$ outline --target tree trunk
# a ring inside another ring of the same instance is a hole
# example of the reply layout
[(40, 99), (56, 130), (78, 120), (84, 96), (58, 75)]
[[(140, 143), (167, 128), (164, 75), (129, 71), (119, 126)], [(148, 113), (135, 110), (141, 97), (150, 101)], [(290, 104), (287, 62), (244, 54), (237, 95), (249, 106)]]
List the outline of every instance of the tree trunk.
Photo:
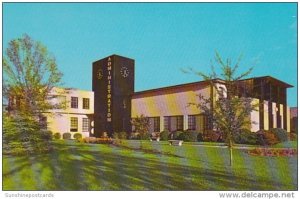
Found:
[(233, 164), (233, 146), (231, 145), (233, 145), (231, 140), (230, 139), (228, 147), (229, 151), (230, 161), (230, 166), (234, 165)]
[(232, 146), (229, 147), (230, 155), (230, 166), (234, 165), (233, 164), (233, 151)]

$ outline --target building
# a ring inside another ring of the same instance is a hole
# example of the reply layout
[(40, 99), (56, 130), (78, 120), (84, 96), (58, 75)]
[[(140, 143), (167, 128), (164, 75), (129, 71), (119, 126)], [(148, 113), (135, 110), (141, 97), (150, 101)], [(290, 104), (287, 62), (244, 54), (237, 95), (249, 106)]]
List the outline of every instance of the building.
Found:
[[(197, 82), (161, 88), (138, 92), (134, 92), (134, 60), (116, 55), (112, 55), (93, 63), (93, 89), (95, 96), (94, 132), (96, 137), (100, 137), (105, 131), (110, 135), (114, 132), (118, 132), (125, 131), (129, 133), (131, 130), (130, 119), (142, 114), (150, 118), (151, 132), (159, 132), (166, 129), (170, 131), (193, 129), (202, 132), (208, 129), (207, 120), (196, 107), (188, 106), (189, 103), (197, 103), (198, 98), (197, 95), (201, 94), (214, 100), (218, 99), (217, 93), (211, 85), (206, 81)], [(250, 119), (256, 123), (251, 125), (249, 128), (252, 132), (261, 129), (282, 128), (290, 132), (290, 110), (287, 104), (287, 89), (293, 86), (269, 76), (252, 78), (243, 80), (239, 82), (238, 95), (245, 94), (249, 97), (253, 98), (253, 103), (259, 103), (259, 110), (251, 112)], [(222, 84), (222, 80), (216, 80), (217, 87), (226, 91), (226, 87)]]
[[(151, 131), (159, 132), (166, 129), (170, 131), (183, 130), (195, 130), (200, 132), (204, 132), (209, 129), (207, 119), (196, 106), (188, 106), (189, 102), (195, 104), (199, 103), (198, 95), (200, 94), (206, 98), (216, 99), (218, 98), (217, 93), (207, 80), (193, 83), (179, 85), (156, 89), (138, 92), (135, 93), (132, 98), (132, 116), (134, 117), (142, 114), (150, 117), (151, 125)], [(245, 92), (245, 86), (248, 86), (247, 93), (248, 97), (251, 97), (253, 102), (259, 104), (257, 111), (252, 111), (250, 117), (251, 121), (253, 122), (249, 128), (253, 132), (263, 129), (267, 130), (273, 128), (282, 128), (290, 132), (290, 109), (286, 103), (286, 89), (292, 86), (267, 75), (266, 77), (251, 78), (240, 82), (240, 92)], [(222, 81), (217, 81), (217, 88), (226, 90), (225, 86), (222, 83)]]
[(44, 119), (47, 124), (47, 129), (51, 130), (54, 133), (58, 133), (62, 134), (67, 132), (71, 133), (71, 138), (76, 133), (82, 133), (83, 137), (87, 137), (91, 136), (91, 125), (93, 120), (94, 108), (94, 93), (91, 91), (87, 91), (75, 89), (58, 88), (54, 88), (51, 92), (52, 97), (51, 102), (54, 105), (58, 104), (60, 105), (57, 109), (53, 109), (48, 112), (44, 113)]
[[(49, 131), (62, 133), (69, 132), (72, 134), (82, 133), (84, 138), (91, 136), (100, 137), (105, 133), (111, 136), (115, 132), (132, 132), (131, 119), (141, 115), (149, 116), (150, 124), (150, 132), (160, 132), (164, 130), (174, 131), (183, 130), (195, 130), (199, 132), (204, 132), (210, 128), (206, 118), (196, 106), (187, 106), (191, 103), (199, 103), (198, 94), (217, 101), (219, 96), (215, 89), (221, 89), (226, 93), (226, 87), (220, 79), (214, 81), (217, 88), (211, 85), (209, 81), (202, 81), (160, 88), (137, 92), (134, 92), (134, 60), (129, 58), (116, 55), (112, 55), (93, 63), (93, 91), (84, 91), (76, 89), (69, 89), (55, 88), (51, 94), (54, 96), (53, 103), (66, 103), (65, 107), (52, 110), (45, 114)], [(290, 132), (290, 109), (287, 105), (287, 90), (291, 85), (269, 76), (265, 76), (246, 79), (239, 82), (237, 95), (243, 95), (252, 98), (253, 103), (259, 103), (258, 110), (251, 113), (249, 119), (254, 122), (248, 128), (253, 132), (263, 129), (267, 130), (271, 128), (282, 128)]]
[(298, 108), (296, 107), (292, 107), (290, 108), (291, 126), (291, 132), (298, 134)]

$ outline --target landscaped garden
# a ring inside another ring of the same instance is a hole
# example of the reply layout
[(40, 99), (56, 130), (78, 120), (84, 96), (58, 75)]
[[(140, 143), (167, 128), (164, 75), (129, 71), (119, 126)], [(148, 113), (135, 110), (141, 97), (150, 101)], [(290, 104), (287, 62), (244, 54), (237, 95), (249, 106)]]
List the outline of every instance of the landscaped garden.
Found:
[[(132, 140), (123, 140), (118, 145), (106, 144), (94, 144), (80, 143), (73, 140), (54, 140), (52, 151), (44, 154), (15, 156), (3, 155), (3, 190), (200, 190), (297, 190), (297, 155), (289, 156), (256, 156), (248, 153), (249, 149), (235, 148), (233, 152), (233, 166), (229, 166), (228, 149), (220, 144), (201, 144), (185, 143), (181, 146), (170, 146), (167, 141), (156, 142)], [(287, 142), (287, 144), (281, 142), (278, 147), (286, 146), (294, 148), (297, 146), (296, 142)]]

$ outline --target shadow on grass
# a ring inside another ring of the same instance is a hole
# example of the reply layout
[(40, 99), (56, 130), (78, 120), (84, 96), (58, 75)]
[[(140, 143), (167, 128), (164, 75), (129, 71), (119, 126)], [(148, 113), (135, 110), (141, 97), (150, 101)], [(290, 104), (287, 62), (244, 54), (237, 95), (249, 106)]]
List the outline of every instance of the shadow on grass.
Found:
[[(13, 162), (19, 166), (11, 170), (6, 168), (3, 177), (8, 178), (18, 174), (19, 170), (32, 168), (31, 162), (35, 162), (41, 164), (41, 170), (36, 172), (42, 172), (43, 169), (49, 168), (52, 175), (48, 176), (51, 186), (47, 187), (47, 185), (41, 186), (43, 190), (141, 190), (219, 190), (276, 190), (272, 179), (259, 176), (238, 176), (225, 166), (216, 168), (213, 164), (211, 168), (200, 166), (194, 163), (187, 166), (180, 163), (182, 158), (180, 158), (163, 154), (162, 157), (157, 157), (158, 154), (136, 153), (138, 151), (129, 150), (107, 145), (92, 145), (68, 143), (56, 143), (53, 152), (49, 154), (32, 156), (33, 160), (29, 161), (25, 156)], [(286, 186), (277, 182), (275, 187), (284, 188)], [(13, 186), (6, 190), (16, 190)], [(44, 180), (41, 178), (35, 180), (42, 181)], [(296, 185), (292, 190), (298, 189)]]

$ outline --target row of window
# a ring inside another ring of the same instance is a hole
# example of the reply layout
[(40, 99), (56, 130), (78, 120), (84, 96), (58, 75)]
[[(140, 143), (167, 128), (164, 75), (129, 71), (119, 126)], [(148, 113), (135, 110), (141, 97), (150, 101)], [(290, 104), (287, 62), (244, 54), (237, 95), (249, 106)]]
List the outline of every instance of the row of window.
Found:
[[(90, 107), (90, 99), (88, 98), (83, 98), (82, 108), (85, 109), (89, 109)], [(71, 108), (78, 108), (78, 97), (71, 97)]]
[[(71, 117), (70, 120), (71, 120), (70, 131), (71, 132), (78, 132), (78, 118), (76, 117)], [(89, 132), (90, 124), (89, 118), (82, 118), (82, 132)]]
[[(164, 130), (173, 131), (182, 131), (184, 128), (184, 119), (183, 115), (178, 115), (180, 116), (164, 116)], [(209, 129), (207, 116), (206, 117), (202, 115), (188, 115), (188, 129), (191, 130), (199, 130), (203, 131)], [(161, 131), (160, 126), (160, 117), (149, 117), (150, 127), (150, 132), (159, 132)]]

